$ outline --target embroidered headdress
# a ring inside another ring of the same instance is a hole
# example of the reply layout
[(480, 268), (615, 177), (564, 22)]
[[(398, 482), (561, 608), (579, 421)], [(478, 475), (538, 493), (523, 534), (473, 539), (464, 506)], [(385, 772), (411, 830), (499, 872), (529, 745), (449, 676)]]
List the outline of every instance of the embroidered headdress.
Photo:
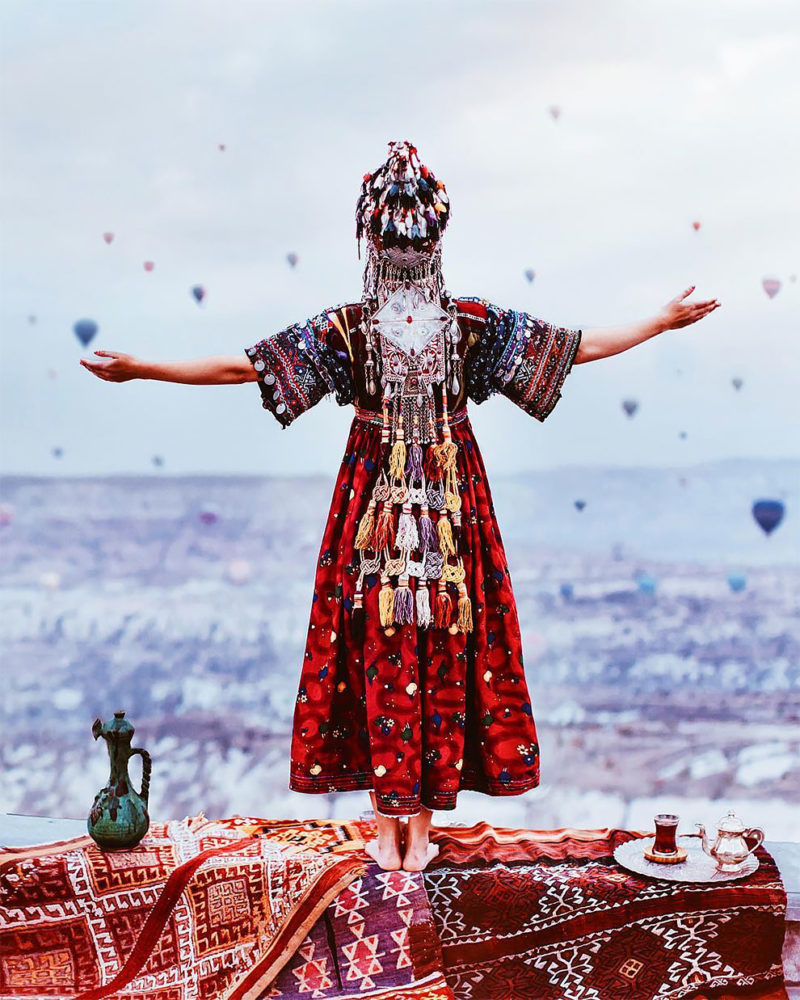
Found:
[[(406, 141), (390, 143), (386, 162), (364, 177), (356, 212), (356, 237), (368, 241), (361, 329), (366, 346), (365, 379), (368, 393), (375, 396), (380, 382), (383, 408), (382, 462), (368, 506), (359, 523), (355, 544), (361, 555), (361, 569), (354, 597), (353, 624), (358, 631), (363, 614), (363, 582), (366, 574), (380, 574), (379, 612), (381, 626), (388, 630), (404, 624), (472, 631), (471, 603), (465, 584), (465, 569), (458, 548), (461, 507), (456, 461), (458, 447), (449, 427), (447, 393), (459, 394), (463, 373), (457, 345), (461, 338), (454, 303), (442, 285), (440, 240), (451, 214), (445, 185), (418, 158), (416, 147)], [(458, 591), (456, 620), (452, 622), (453, 603), (447, 584), (454, 584)], [(429, 580), (437, 590), (433, 606), (429, 595)], [(416, 576), (416, 607), (409, 583)]]

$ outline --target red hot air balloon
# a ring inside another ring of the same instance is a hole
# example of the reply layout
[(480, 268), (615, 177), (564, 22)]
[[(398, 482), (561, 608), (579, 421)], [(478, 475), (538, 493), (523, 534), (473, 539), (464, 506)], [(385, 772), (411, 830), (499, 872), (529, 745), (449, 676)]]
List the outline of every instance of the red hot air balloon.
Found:
[(779, 279), (772, 277), (763, 278), (762, 285), (763, 289), (770, 299), (774, 298), (778, 293), (781, 287), (781, 283)]
[(145, 261), (143, 265), (146, 272), (151, 272), (154, 268), (154, 261)]
[(219, 151), (225, 151), (226, 147), (227, 146), (223, 143), (219, 143), (218, 146)]
[(561, 110), (559, 106), (554, 105), (549, 108), (550, 114), (554, 121), (558, 120), (561, 114)]
[(693, 221), (692, 224), (694, 231), (698, 231), (701, 227), (701, 223), (698, 221)]
[(103, 232), (103, 238), (106, 243), (110, 245), (114, 238), (114, 234), (111, 232)]

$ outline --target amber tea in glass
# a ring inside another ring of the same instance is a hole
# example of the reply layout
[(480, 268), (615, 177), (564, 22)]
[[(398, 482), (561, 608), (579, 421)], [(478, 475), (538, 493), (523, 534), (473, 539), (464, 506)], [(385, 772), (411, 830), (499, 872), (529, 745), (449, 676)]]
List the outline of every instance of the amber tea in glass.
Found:
[(668, 855), (677, 853), (676, 833), (679, 820), (679, 816), (674, 814), (657, 814), (655, 818), (655, 841), (653, 847), (655, 853)]

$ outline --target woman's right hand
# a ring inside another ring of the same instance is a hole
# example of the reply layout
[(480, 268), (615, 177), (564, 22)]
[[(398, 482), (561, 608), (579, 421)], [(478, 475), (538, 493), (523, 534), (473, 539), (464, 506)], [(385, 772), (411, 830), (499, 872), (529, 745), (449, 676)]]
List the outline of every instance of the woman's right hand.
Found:
[(121, 382), (140, 377), (141, 363), (135, 356), (120, 352), (96, 350), (94, 354), (111, 359), (106, 362), (95, 362), (81, 358), (79, 363), (98, 377), (108, 381)]

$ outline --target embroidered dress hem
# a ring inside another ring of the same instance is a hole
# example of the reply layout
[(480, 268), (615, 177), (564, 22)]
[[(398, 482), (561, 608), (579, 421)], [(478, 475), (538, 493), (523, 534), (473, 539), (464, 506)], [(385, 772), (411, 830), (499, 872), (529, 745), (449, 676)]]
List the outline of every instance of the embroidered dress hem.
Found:
[(313, 794), (343, 793), (357, 791), (374, 791), (380, 808), (381, 815), (403, 818), (420, 814), (409, 810), (420, 806), (435, 811), (451, 811), (457, 808), (457, 794), (462, 791), (475, 791), (491, 797), (506, 797), (524, 794), (540, 785), (538, 768), (535, 774), (525, 778), (512, 780), (505, 783), (485, 779), (477, 774), (462, 776), (460, 786), (450, 792), (442, 791), (419, 798), (414, 796), (405, 797), (393, 796), (389, 802), (385, 801), (380, 791), (374, 788), (373, 772), (361, 772), (345, 776), (339, 775), (308, 777), (292, 776), (289, 783), (289, 789), (298, 793)]

